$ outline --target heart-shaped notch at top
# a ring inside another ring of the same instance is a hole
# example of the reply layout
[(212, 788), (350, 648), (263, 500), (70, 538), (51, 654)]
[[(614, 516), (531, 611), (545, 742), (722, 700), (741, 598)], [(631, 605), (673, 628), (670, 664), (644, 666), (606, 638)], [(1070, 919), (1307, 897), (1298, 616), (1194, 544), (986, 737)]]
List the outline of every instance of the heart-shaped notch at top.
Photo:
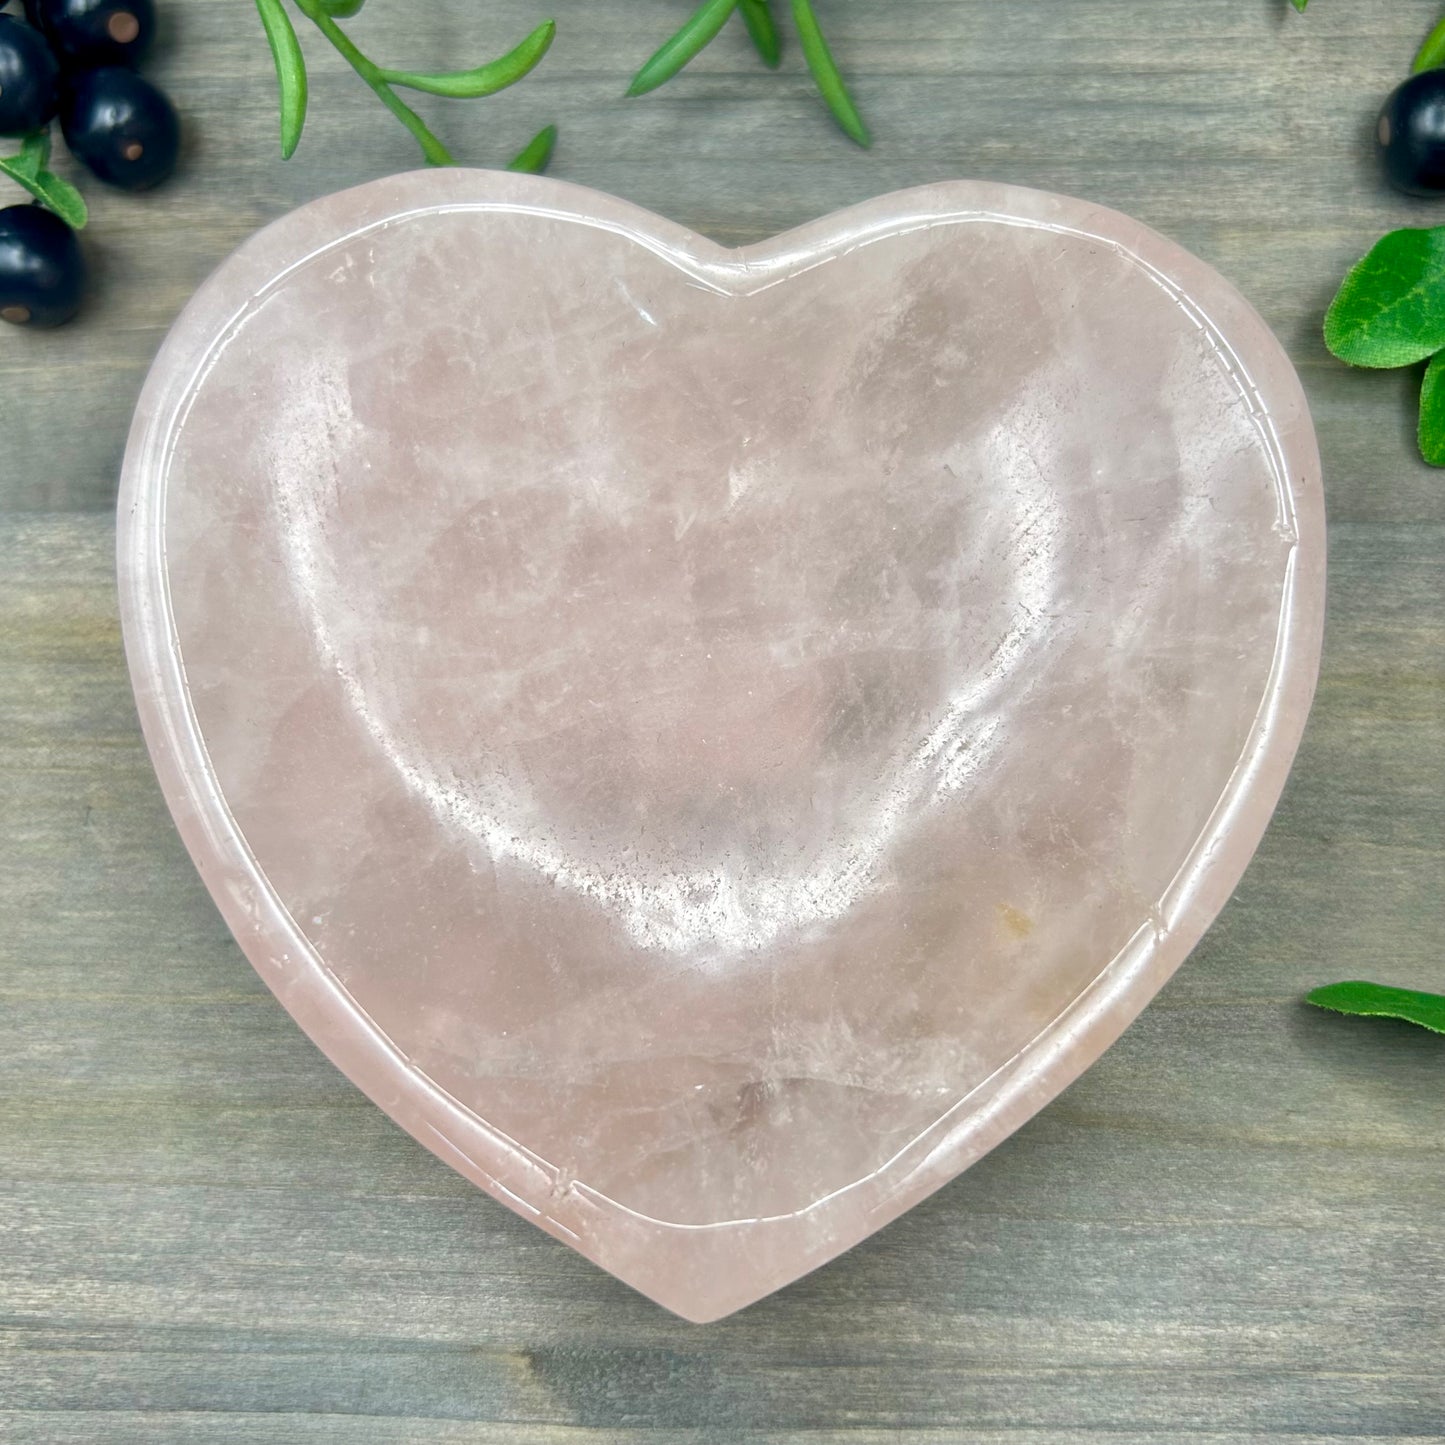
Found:
[(677, 1313), (704, 1321), (746, 1305), (841, 1252), (947, 1181), (1028, 1118), (1103, 1051), (1178, 966), (1237, 882), (1268, 821), (1302, 728), (1319, 665), (1325, 536), (1317, 453), (1299, 382), (1266, 326), (1215, 272), (1139, 224), (1081, 201), (966, 182), (888, 196), (754, 247), (728, 251), (621, 201), (552, 180), (444, 170), (395, 177), (310, 204), (259, 233), (202, 286), (165, 344), (142, 397), (127, 454), (118, 541), (126, 642), (144, 728), (180, 832), (239, 942), (294, 1018), (350, 1077), (420, 1141), (499, 1199)]

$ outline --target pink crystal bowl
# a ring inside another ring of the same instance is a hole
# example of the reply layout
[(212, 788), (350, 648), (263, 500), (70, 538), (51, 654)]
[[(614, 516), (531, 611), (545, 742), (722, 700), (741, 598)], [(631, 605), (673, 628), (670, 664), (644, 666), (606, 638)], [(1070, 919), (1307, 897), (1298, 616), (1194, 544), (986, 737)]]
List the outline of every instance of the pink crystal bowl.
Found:
[(1298, 379), (1264, 323), (1212, 269), (1134, 221), (1079, 201), (992, 184), (947, 184), (885, 197), (755, 246), (729, 251), (619, 200), (552, 180), (452, 169), (397, 176), (303, 206), (248, 241), (194, 296), (154, 363), (129, 439), (120, 508), (119, 570), (126, 643), (144, 732), (181, 835), (241, 947), (283, 1004), (328, 1056), (419, 1141), (495, 1197), (677, 1313), (706, 1321), (748, 1304), (843, 1251), (936, 1189), (1022, 1124), (1102, 1053), (1184, 959), (1240, 878), (1276, 802), (1304, 723), (1319, 662), (1325, 551), (1318, 455)]

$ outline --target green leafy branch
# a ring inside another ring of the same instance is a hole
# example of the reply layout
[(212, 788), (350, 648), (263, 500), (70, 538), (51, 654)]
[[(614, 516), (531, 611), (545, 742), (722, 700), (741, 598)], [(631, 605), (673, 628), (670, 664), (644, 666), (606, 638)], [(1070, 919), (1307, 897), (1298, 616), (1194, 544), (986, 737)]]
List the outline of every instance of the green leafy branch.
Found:
[[(770, 0), (704, 0), (683, 26), (664, 42), (636, 74), (626, 94), (631, 98), (646, 94), (673, 78), (719, 35), (736, 11), (741, 17), (763, 62), (775, 70), (781, 62), (782, 47)], [(861, 147), (871, 146), (871, 137), (826, 41), (811, 0), (790, 0), (792, 17), (802, 53), (820, 93), (840, 128)]]
[[(547, 20), (508, 53), (488, 63), (462, 71), (426, 72), (392, 69), (377, 65), (355, 44), (337, 22), (357, 14), (365, 0), (291, 0), (294, 5), (346, 61), (415, 139), (429, 165), (447, 166), (455, 163), (450, 151), (396, 91), (406, 89), (457, 99), (478, 98), (497, 93), (527, 76), (548, 52), (556, 33), (555, 21)], [(304, 54), (285, 0), (255, 0), (275, 63), (280, 99), (281, 151), (289, 159), (299, 144), (307, 115), (308, 79)], [(555, 144), (557, 129), (551, 125), (538, 134), (510, 163), (509, 169), (537, 172), (545, 169)]]
[(1392, 369), (1428, 362), (1421, 385), (1418, 428), (1419, 449), (1427, 463), (1445, 467), (1445, 226), (1422, 229), (1407, 228), (1388, 233), (1348, 272), (1325, 317), (1324, 339), (1331, 354), (1352, 365), (1375, 369)]
[(21, 186), (75, 229), (84, 228), (88, 215), (86, 204), (78, 190), (67, 181), (49, 170), (50, 139), (48, 127), (25, 135), (19, 152), (11, 157), (0, 158), (0, 171)]
[(1445, 1034), (1445, 996), (1359, 981), (1350, 981), (1319, 988), (1306, 995), (1306, 1001), (1317, 1007), (1349, 1015), (1394, 1018), (1409, 1022), (1437, 1033)]
[[(1338, 359), (1363, 368), (1394, 369), (1426, 362), (1420, 392), (1417, 434), (1421, 456), (1431, 465), (1445, 467), (1445, 226), (1423, 229), (1406, 228), (1388, 233), (1348, 272), (1326, 314), (1324, 334), (1327, 347)], [(1445, 67), (1445, 21), (1443, 17), (1424, 39), (1411, 65), (1413, 75)], [(1293, 0), (1302, 11), (1308, 0)]]

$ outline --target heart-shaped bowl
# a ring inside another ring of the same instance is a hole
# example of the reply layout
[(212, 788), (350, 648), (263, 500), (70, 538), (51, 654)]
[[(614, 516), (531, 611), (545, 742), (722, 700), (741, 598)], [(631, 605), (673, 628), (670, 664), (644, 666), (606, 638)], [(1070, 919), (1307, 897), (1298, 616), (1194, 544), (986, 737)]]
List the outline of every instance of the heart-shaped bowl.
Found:
[(118, 565), (126, 644), (144, 732), (180, 833), (241, 947), (299, 1025), (391, 1117), (480, 1187), (674, 1311), (704, 1321), (747, 1304), (848, 1248), (958, 1173), (1049, 1101), (1111, 1043), (1186, 956), (1241, 876), (1276, 802), (1308, 712), (1321, 643), (1325, 546), (1318, 456), (1300, 384), (1266, 325), (1216, 272), (1139, 223), (1079, 201), (997, 185), (952, 183), (888, 196), (755, 246), (729, 251), (619, 200), (551, 180), (452, 169), (398, 176), (304, 206), (252, 238), (199, 289), (162, 348), (141, 400), (124, 461)]

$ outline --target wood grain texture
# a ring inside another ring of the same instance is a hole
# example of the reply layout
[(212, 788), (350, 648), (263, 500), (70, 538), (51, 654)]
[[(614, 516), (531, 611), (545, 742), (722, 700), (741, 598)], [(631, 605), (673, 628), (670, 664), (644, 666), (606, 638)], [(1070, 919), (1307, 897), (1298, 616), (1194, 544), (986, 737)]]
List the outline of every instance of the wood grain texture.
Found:
[[(500, 162), (548, 120), (563, 126), (554, 173), (619, 193), (725, 241), (748, 241), (890, 188), (964, 174), (1080, 193), (1137, 215), (1212, 261), (1252, 299), (1290, 347), (1310, 393), (1323, 446), (1332, 523), (1329, 638), (1318, 704), (1284, 803), (1236, 898), (1177, 979), (1101, 1063), (1006, 1145), (883, 1234), (788, 1291), (714, 1327), (684, 1327), (463, 1183), (356, 1093), (293, 1027), (228, 938), (171, 829), (135, 725), (115, 621), (111, 506), (130, 411), (147, 362), (189, 291), (243, 237), (296, 202), (415, 163), (413, 145), (347, 71), (313, 44), (312, 120), (295, 161), (279, 162), (269, 57), (245, 0), (164, 0), (166, 33), (154, 68), (187, 116), (185, 171), (167, 190), (141, 200), (89, 191), (100, 287), (82, 322), (52, 335), (0, 335), (0, 1440), (153, 1445), (494, 1442), (498, 1445), (880, 1445), (886, 1441), (1027, 1445), (1445, 1440), (1445, 1048), (1401, 1024), (1327, 1017), (1297, 1003), (1309, 986), (1357, 975), (1445, 990), (1445, 482), (1412, 452), (1409, 374), (1350, 374), (1323, 353), (1317, 323), (1341, 271), (1384, 229), (1445, 216), (1383, 192), (1368, 149), (1370, 119), (1439, 9), (1433, 0), (1317, 0), (1305, 18), (1276, 0), (819, 0), (878, 141), (865, 156), (833, 132), (791, 51), (781, 77), (757, 68), (739, 30), (657, 95), (624, 103), (626, 77), (689, 8), (689, 0), (557, 0), (560, 40), (539, 72), (516, 90), (482, 103), (420, 102), (466, 160)], [(542, 18), (543, 0), (373, 0), (352, 29), (386, 63), (434, 67), (497, 53)]]

